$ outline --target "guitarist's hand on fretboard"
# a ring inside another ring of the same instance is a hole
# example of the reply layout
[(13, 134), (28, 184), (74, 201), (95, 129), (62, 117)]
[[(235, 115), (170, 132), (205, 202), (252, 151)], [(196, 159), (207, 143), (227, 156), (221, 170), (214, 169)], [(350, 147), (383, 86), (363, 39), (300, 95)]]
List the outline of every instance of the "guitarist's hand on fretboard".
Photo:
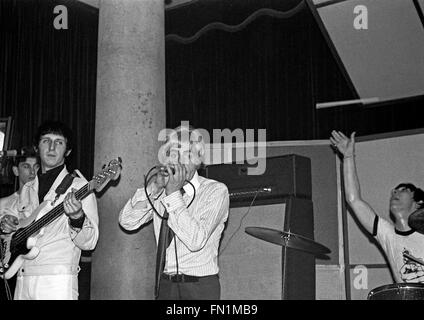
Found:
[(72, 219), (76, 219), (80, 218), (83, 214), (81, 201), (76, 199), (75, 194), (76, 189), (72, 189), (72, 191), (67, 194), (64, 199), (63, 204), (65, 213), (68, 217)]

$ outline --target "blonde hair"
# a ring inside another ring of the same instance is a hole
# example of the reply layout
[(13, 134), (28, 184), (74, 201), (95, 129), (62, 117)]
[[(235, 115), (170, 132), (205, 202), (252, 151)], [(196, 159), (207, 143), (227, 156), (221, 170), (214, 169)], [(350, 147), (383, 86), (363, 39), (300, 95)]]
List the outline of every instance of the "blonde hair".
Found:
[(158, 156), (160, 163), (165, 165), (175, 163), (178, 161), (176, 153), (175, 148), (180, 149), (185, 149), (186, 147), (189, 154), (189, 160), (199, 168), (204, 161), (205, 151), (205, 143), (203, 137), (200, 132), (191, 126), (180, 126), (172, 130), (168, 130), (166, 136), (166, 140), (164, 144), (160, 147), (159, 151)]

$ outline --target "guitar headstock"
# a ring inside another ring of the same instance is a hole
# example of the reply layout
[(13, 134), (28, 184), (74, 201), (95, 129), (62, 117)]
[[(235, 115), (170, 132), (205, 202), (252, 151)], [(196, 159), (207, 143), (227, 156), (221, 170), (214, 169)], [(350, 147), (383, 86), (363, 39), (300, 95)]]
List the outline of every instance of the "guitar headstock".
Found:
[(111, 160), (107, 166), (105, 165), (103, 166), (102, 171), (101, 171), (92, 177), (94, 178), (90, 181), (91, 188), (97, 190), (95, 191), (100, 192), (110, 181), (115, 180), (119, 177), (120, 173), (121, 173), (122, 165), (121, 166), (122, 161), (120, 157), (117, 158), (112, 160)]

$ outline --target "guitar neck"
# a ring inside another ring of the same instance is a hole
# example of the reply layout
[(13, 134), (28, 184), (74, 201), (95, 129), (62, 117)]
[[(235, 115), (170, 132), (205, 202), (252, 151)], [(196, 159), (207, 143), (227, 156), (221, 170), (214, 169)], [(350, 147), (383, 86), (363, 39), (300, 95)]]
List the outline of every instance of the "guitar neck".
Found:
[[(27, 227), (21, 231), (25, 233), (26, 237), (28, 237), (34, 234), (53, 221), (60, 217), (65, 212), (64, 207), (62, 202), (47, 213), (42, 217), (31, 224)], [(90, 187), (90, 183), (87, 183), (76, 192), (75, 196), (77, 200), (81, 200), (90, 194), (92, 190)], [(18, 237), (19, 230), (16, 234)]]

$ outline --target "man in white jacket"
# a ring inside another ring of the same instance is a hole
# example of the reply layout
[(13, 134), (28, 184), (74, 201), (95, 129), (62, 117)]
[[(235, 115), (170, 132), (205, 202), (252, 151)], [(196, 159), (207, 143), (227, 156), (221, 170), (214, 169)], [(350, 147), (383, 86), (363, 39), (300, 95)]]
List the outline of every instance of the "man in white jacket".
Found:
[[(69, 188), (62, 195), (57, 188), (68, 173), (65, 164), (65, 158), (72, 152), (72, 133), (68, 127), (59, 122), (49, 121), (39, 127), (34, 139), (34, 145), (40, 157), (40, 169), (36, 178), (25, 184), (20, 195), (20, 204), (16, 211), (15, 215), (20, 219), (30, 216), (39, 206), (43, 201), (48, 204), (49, 210), (42, 210), (38, 213), (36, 221), (52, 210), (51, 206), (53, 202), (55, 208), (63, 202), (64, 214), (44, 226), (39, 233), (35, 246), (39, 249), (39, 254), (33, 259), (24, 261), (18, 272), (14, 298), (18, 300), (36, 300), (41, 299), (78, 300), (78, 283), (79, 261), (82, 250), (91, 250), (95, 248), (99, 236), (97, 204), (95, 196), (91, 194), (81, 201), (76, 198), (75, 192), (88, 182), (82, 177), (74, 178)], [(0, 230), (5, 234), (16, 231), (18, 225), (3, 218), (0, 222)]]

